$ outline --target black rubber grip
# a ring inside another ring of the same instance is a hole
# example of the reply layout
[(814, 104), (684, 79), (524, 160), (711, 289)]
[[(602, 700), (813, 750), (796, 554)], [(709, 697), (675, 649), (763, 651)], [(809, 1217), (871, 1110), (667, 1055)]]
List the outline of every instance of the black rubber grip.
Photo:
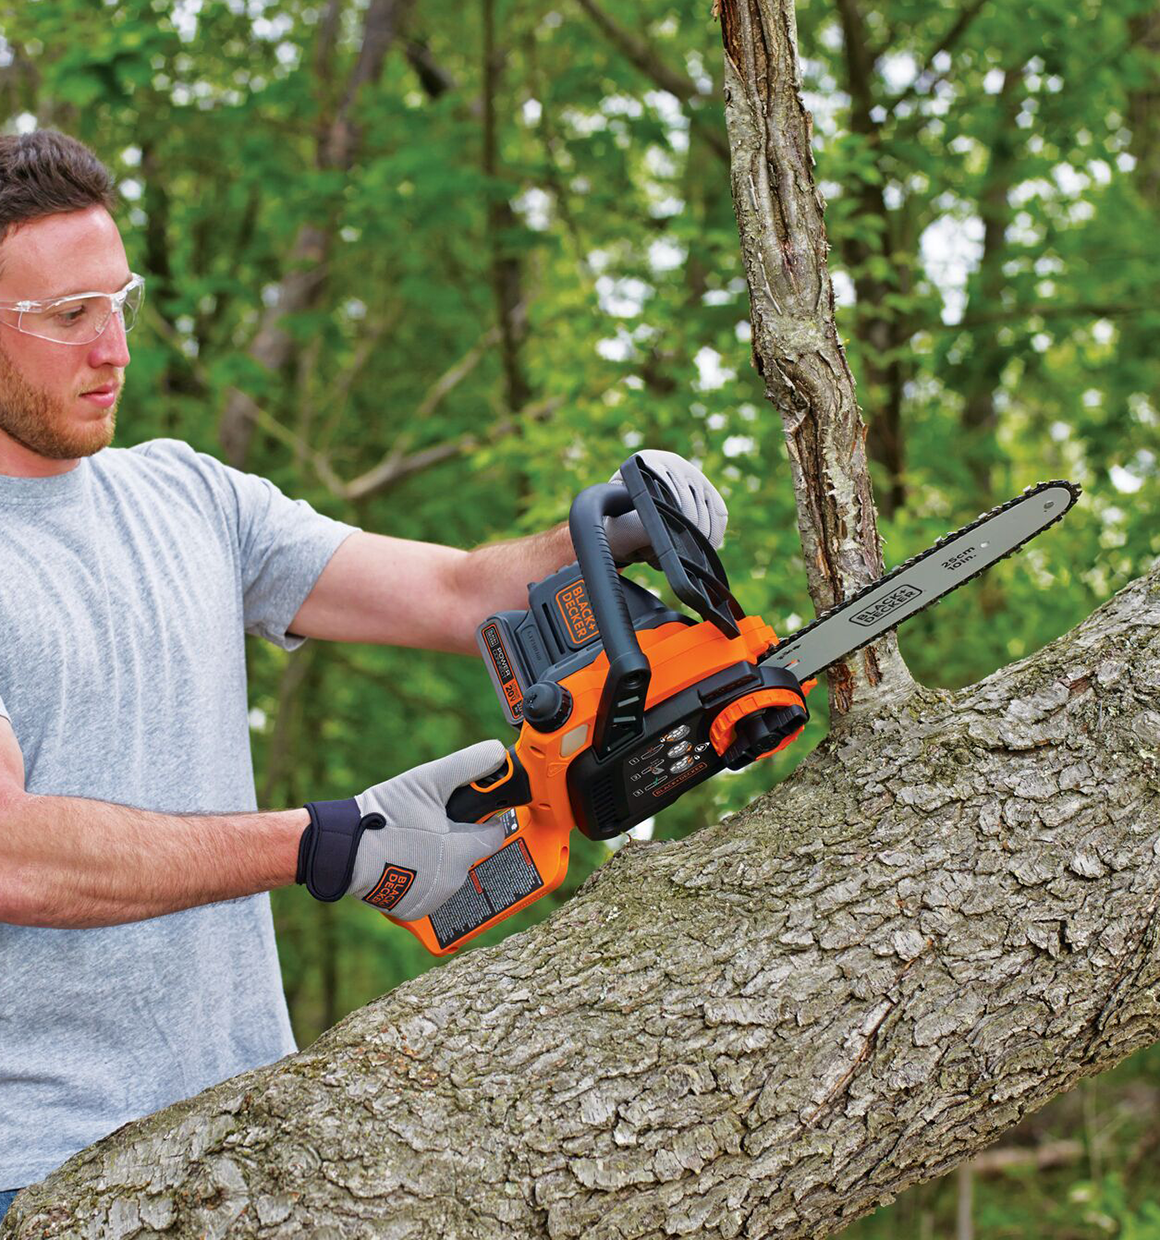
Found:
[(588, 595), (613, 676), (633, 670), (648, 673), (649, 666), (640, 649), (620, 583), (619, 575), (607, 541), (603, 518), (618, 516), (633, 510), (634, 506), (627, 488), (620, 484), (599, 484), (587, 488), (576, 496), (570, 509), (569, 528)]
[(496, 784), (489, 783), (505, 773), (508, 768), (506, 760), (502, 767), (477, 781), (484, 786), (483, 792), (471, 784), (463, 785), (454, 791), (446, 804), (447, 816), (455, 822), (479, 822), (496, 812), (528, 803), (532, 798), (529, 778), (513, 748), (508, 748), (507, 753), (512, 765), (511, 775)]
[(626, 486), (615, 484), (601, 484), (586, 488), (573, 499), (569, 520), (570, 533), (609, 666), (596, 717), (592, 748), (601, 756), (638, 735), (643, 727), (644, 704), (652, 670), (637, 638), (604, 527), (604, 517), (620, 516), (635, 507)]

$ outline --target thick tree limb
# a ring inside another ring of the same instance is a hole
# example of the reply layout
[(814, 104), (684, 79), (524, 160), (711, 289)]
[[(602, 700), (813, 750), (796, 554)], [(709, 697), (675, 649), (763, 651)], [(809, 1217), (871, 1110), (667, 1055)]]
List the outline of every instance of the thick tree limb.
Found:
[(4, 1237), (305, 1235), (585, 1240), (825, 1236), (903, 1190), (964, 1160), (1053, 1095), (1160, 1036), (1160, 569), (1127, 588), (1055, 644), (957, 694), (921, 690), (877, 716), (849, 719), (771, 797), (681, 842), (629, 844), (549, 922), (433, 971), (350, 1016), (306, 1051), (120, 1130), (17, 1199)]

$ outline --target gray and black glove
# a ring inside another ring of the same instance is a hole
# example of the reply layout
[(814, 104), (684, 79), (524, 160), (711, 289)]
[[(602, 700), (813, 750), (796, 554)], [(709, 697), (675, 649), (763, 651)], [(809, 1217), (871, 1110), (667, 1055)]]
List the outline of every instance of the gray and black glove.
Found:
[(297, 878), (318, 899), (331, 902), (349, 893), (403, 921), (416, 920), (435, 910), (464, 884), (470, 865), (496, 851), (504, 841), (502, 826), (451, 821), (445, 807), (454, 790), (500, 768), (506, 753), (501, 741), (490, 739), (402, 773), (348, 800), (307, 804), (311, 822), (300, 841)]
[[(722, 545), (728, 516), (724, 501), (714, 486), (698, 468), (677, 454), (661, 450), (642, 450), (636, 454), (667, 486), (684, 516), (694, 523), (715, 549)], [(619, 567), (651, 558), (651, 547), (639, 516), (634, 510), (619, 516), (605, 519), (605, 528), (613, 558)], [(619, 469), (609, 480), (613, 483), (622, 483)]]

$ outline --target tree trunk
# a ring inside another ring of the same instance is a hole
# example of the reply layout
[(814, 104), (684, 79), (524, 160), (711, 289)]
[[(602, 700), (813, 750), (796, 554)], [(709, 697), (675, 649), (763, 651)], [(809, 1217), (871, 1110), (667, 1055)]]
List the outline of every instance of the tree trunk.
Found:
[[(883, 513), (890, 517), (906, 502), (905, 443), (902, 421), (904, 370), (898, 355), (911, 334), (899, 311), (890, 308), (889, 298), (896, 286), (871, 260), (878, 259), (895, 269), (897, 244), (894, 216), (886, 204), (885, 180), (860, 179), (848, 190), (854, 194), (859, 220), (876, 223), (872, 242), (853, 234), (846, 240), (844, 257), (855, 286), (855, 326), (863, 347), (863, 389), (871, 394), (868, 403), (872, 414), (866, 446), (870, 457), (883, 466), (887, 483), (880, 501)], [(847, 87), (850, 95), (850, 127), (875, 155), (875, 166), (881, 163), (882, 125), (874, 114), (885, 111), (874, 95), (877, 59), (859, 0), (836, 0), (842, 32)]]
[(493, 948), (472, 951), (352, 1014), (307, 1050), (119, 1130), (19, 1197), (2, 1234), (21, 1238), (313, 1234), (486, 1240), (821, 1236), (968, 1157), (1052, 1096), (1160, 1035), (1160, 955), (1156, 950), (1160, 873), (1160, 569), (1126, 589), (1055, 644), (957, 694), (921, 690), (876, 717), (851, 717), (770, 798), (681, 842), (629, 844), (550, 920)]
[[(977, 209), (984, 226), (983, 246), (978, 271), (971, 282), (963, 318), (1000, 304), (1007, 282), (1004, 266), (1010, 254), (1007, 236), (1014, 210), (1010, 201), (1011, 190), (1019, 177), (1024, 144), (1016, 122), (1022, 100), (1023, 67), (1019, 66), (1005, 68), (996, 103), (988, 169), (980, 185)], [(995, 494), (993, 466), (1004, 457), (998, 442), (999, 421), (996, 398), (1011, 350), (1003, 344), (1001, 323), (977, 327), (971, 335), (969, 359), (959, 368), (964, 399), (960, 422), (963, 431), (962, 453), (975, 488), (971, 499), (981, 508), (988, 508), (1003, 498)], [(988, 617), (999, 609), (1002, 600), (997, 591), (989, 589), (983, 611)]]
[(525, 408), (532, 398), (532, 391), (520, 355), (526, 331), (521, 261), (510, 240), (517, 230), (518, 222), (508, 197), (499, 197), (496, 183), (500, 176), (498, 117), (500, 84), (507, 57), (506, 47), (497, 46), (495, 0), (483, 0), (482, 93), (482, 170), (488, 181), (487, 232), (491, 255), (491, 279), (503, 372), (506, 413), (514, 414)]

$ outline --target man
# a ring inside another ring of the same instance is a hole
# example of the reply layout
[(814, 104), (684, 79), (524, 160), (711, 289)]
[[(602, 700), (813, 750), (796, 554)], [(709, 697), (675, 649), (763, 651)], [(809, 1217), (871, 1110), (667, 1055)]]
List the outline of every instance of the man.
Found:
[[(415, 875), (391, 912), (405, 921), (426, 915), (462, 884), (468, 867), (500, 845), (500, 828), (449, 822), (443, 806), (454, 788), (499, 766), (503, 745), (489, 740), (376, 785), (346, 802), (257, 813), (248, 735), (243, 633), (257, 633), (289, 650), (308, 637), (474, 652), (474, 627), (493, 610), (526, 606), (526, 585), (575, 558), (566, 528), (471, 552), (378, 536), (321, 516), (260, 478), (239, 473), (173, 439), (125, 450), (109, 448), (129, 355), (126, 337), (144, 290), (127, 266), (106, 171), (86, 148), (59, 133), (39, 132), (0, 143), (0, 1216), (16, 1189), (43, 1177), (73, 1153), (122, 1124), (294, 1049), (282, 991), (266, 891), (300, 881), (321, 898), (367, 895), (390, 865)], [(672, 454), (651, 453), (687, 513), (717, 545), (725, 529), (725, 506), (701, 472)], [(607, 525), (613, 553), (624, 564), (649, 550), (632, 513)]]

